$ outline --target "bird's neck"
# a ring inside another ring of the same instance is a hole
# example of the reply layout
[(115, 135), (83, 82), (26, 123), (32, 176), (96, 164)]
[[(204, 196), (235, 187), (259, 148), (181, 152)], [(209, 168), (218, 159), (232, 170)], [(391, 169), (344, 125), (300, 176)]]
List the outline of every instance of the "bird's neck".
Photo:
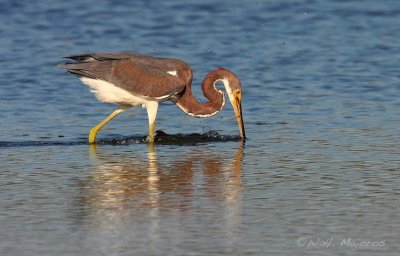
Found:
[(208, 117), (212, 116), (216, 114), (223, 108), (225, 104), (225, 100), (224, 93), (216, 88), (216, 83), (220, 81), (224, 84), (225, 88), (229, 88), (229, 80), (231, 76), (230, 72), (224, 69), (217, 69), (207, 74), (202, 83), (202, 88), (204, 96), (208, 99), (208, 102), (201, 103), (196, 99), (192, 93), (191, 81), (187, 84), (184, 92), (181, 96), (177, 102), (177, 106), (182, 109), (186, 113), (195, 117)]

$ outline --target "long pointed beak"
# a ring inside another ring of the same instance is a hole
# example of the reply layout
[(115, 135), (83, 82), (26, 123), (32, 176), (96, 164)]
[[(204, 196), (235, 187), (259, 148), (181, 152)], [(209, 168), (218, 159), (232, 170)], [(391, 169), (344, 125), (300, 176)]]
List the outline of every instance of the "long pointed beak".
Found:
[(232, 103), (237, 121), (240, 133), (240, 135), (243, 140), (246, 139), (245, 130), (244, 126), (242, 110), (241, 103), (241, 94), (238, 94), (233, 97), (233, 101)]

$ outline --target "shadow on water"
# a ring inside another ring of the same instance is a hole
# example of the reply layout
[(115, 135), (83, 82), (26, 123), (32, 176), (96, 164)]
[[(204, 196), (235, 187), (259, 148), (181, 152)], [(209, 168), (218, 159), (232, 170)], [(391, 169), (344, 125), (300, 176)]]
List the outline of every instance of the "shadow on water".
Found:
[[(109, 235), (119, 240), (121, 246), (134, 240), (149, 243), (154, 243), (165, 235), (162, 225), (170, 224), (171, 232), (179, 230), (176, 235), (184, 235), (194, 228), (199, 232), (208, 232), (204, 230), (211, 227), (226, 234), (230, 244), (235, 244), (239, 238), (237, 234), (241, 226), (242, 204), (242, 175), (243, 143), (239, 143), (236, 151), (231, 151), (215, 153), (212, 149), (192, 147), (187, 151), (176, 151), (171, 155), (158, 155), (154, 145), (148, 145), (148, 152), (119, 152), (116, 156), (110, 148), (93, 145), (90, 148), (90, 154), (93, 160), (94, 170), (83, 180), (79, 181), (80, 197), (77, 208), (85, 210), (72, 218), (84, 225), (95, 234)], [(110, 244), (115, 242), (106, 240), (100, 245), (96, 246), (97, 250), (107, 252)], [(124, 241), (124, 234), (129, 233), (129, 241)], [(199, 227), (193, 227), (194, 223), (202, 223)], [(199, 222), (199, 218), (204, 220)], [(227, 157), (230, 153), (234, 154)]]
[[(234, 135), (224, 135), (220, 134), (216, 131), (211, 131), (200, 134), (199, 133), (185, 134), (168, 134), (164, 132), (159, 130), (156, 133), (154, 144), (177, 145), (197, 145), (206, 143), (211, 142), (220, 142), (239, 141), (241, 140), (240, 136)], [(0, 141), (0, 147), (16, 147), (39, 146), (65, 146), (84, 145), (88, 143), (86, 138), (82, 138), (75, 141), (4, 141)], [(146, 137), (140, 136), (134, 136), (124, 137), (120, 136), (119, 138), (112, 138), (100, 139), (96, 144), (117, 145), (142, 144), (146, 144)]]

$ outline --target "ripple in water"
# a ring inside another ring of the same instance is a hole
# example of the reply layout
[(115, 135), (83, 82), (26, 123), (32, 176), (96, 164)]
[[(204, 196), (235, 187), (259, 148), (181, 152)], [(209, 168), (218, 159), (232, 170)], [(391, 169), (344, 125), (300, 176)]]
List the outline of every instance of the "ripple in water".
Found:
[[(180, 134), (168, 134), (163, 131), (159, 130), (156, 133), (154, 144), (163, 144), (186, 145), (196, 145), (208, 142), (218, 142), (239, 141), (241, 138), (237, 135), (224, 135), (220, 134), (216, 131), (209, 131), (204, 133)], [(128, 137), (124, 138), (120, 138), (106, 139), (99, 140), (98, 144), (102, 144), (121, 145), (133, 144), (146, 143), (146, 137)]]
[[(216, 131), (209, 131), (204, 133), (180, 134), (168, 134), (160, 130), (156, 131), (155, 144), (187, 145), (198, 145), (203, 143), (212, 142), (222, 142), (237, 141), (241, 140), (240, 136), (236, 135), (224, 135), (220, 134)], [(10, 141), (0, 141), (0, 147), (17, 147), (40, 146), (67, 146), (82, 145), (87, 144), (87, 139), (79, 139), (75, 141), (20, 141), (16, 142)], [(132, 136), (130, 137), (111, 138), (101, 139), (95, 144), (116, 145), (120, 145), (139, 144), (146, 143), (146, 136)]]

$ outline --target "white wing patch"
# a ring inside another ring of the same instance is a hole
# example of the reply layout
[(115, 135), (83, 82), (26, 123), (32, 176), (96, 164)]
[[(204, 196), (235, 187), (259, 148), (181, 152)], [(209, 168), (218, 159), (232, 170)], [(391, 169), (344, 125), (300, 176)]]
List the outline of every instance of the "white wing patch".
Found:
[(177, 71), (176, 70), (173, 70), (165, 72), (173, 76), (177, 77)]

